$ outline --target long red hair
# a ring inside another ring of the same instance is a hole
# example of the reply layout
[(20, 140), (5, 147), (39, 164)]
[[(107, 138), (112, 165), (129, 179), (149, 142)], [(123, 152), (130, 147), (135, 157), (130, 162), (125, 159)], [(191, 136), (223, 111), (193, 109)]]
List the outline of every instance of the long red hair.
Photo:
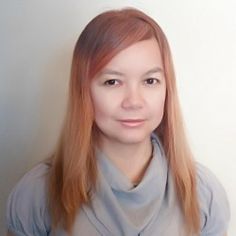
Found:
[(49, 203), (52, 222), (52, 229), (56, 228), (58, 224), (62, 224), (65, 230), (71, 234), (76, 215), (82, 204), (87, 204), (90, 200), (90, 193), (96, 187), (97, 170), (97, 166), (94, 149), (96, 142), (97, 129), (94, 123), (94, 115), (90, 92), (90, 82), (99, 71), (116, 55), (122, 50), (139, 41), (155, 37), (159, 45), (163, 62), (166, 85), (166, 98), (163, 118), (161, 123), (155, 131), (159, 137), (163, 145), (167, 160), (175, 182), (176, 191), (186, 224), (189, 235), (193, 233), (199, 233), (200, 227), (200, 217), (196, 186), (196, 172), (194, 162), (192, 156), (186, 137), (177, 94), (176, 83), (174, 71), (170, 49), (166, 38), (162, 30), (154, 20), (142, 12), (132, 8), (104, 12), (91, 20), (82, 32), (76, 44), (73, 55), (69, 92), (68, 108), (65, 119), (64, 125), (55, 151), (50, 160), (49, 185)]

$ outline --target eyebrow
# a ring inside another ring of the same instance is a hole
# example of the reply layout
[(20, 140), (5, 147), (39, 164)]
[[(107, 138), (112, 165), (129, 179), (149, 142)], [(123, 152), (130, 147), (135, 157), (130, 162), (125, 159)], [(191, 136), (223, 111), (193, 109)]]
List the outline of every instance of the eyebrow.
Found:
[[(107, 68), (107, 69), (102, 70), (100, 74), (101, 75), (105, 75), (103, 74), (109, 75), (113, 75), (124, 76), (124, 73), (114, 70), (110, 69)], [(155, 67), (151, 69), (144, 73), (144, 76), (149, 74), (158, 73), (162, 73), (163, 71), (163, 69), (159, 67)]]

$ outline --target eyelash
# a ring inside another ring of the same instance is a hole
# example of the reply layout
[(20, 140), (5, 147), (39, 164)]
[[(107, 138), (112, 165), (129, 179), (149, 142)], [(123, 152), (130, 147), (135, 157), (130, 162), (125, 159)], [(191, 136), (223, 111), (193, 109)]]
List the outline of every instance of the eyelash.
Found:
[[(146, 82), (151, 80), (152, 81), (155, 83), (148, 84), (150, 83), (145, 83), (149, 85), (153, 85), (161, 82), (159, 81), (161, 80), (159, 80), (155, 78), (149, 78), (144, 81)], [(155, 81), (156, 82), (154, 82), (154, 81)]]
[(117, 85), (113, 83), (111, 84), (108, 83), (112, 81), (113, 82), (120, 82), (118, 80), (114, 79), (109, 79), (111, 80), (106, 80), (104, 83), (104, 85), (111, 86), (113, 86)]
[[(159, 83), (161, 83), (159, 82), (161, 81), (156, 78), (147, 78), (149, 79), (145, 79), (144, 82), (146, 85), (153, 85)], [(118, 85), (114, 83), (117, 83), (115, 82), (120, 83), (120, 81), (116, 79), (108, 79), (110, 80), (106, 80), (104, 83), (104, 85), (109, 86), (115, 86)], [(149, 80), (149, 82), (152, 81), (152, 83), (148, 83)], [(112, 82), (111, 84), (109, 83)]]

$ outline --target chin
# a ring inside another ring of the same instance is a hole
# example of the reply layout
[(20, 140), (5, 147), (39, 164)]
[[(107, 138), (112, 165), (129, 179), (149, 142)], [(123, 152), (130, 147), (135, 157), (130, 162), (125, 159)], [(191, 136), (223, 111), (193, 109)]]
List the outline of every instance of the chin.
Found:
[(118, 143), (127, 145), (128, 144), (140, 144), (147, 141), (149, 139), (150, 139), (151, 134), (156, 127), (156, 125), (154, 128), (154, 125), (152, 125), (148, 127), (136, 128), (129, 128), (117, 127), (106, 129), (100, 129), (102, 139), (106, 139), (106, 142), (113, 143)]
[(117, 142), (124, 144), (136, 144), (144, 142), (149, 138), (151, 134), (127, 134), (123, 135), (120, 135), (112, 138), (112, 137), (110, 138)]

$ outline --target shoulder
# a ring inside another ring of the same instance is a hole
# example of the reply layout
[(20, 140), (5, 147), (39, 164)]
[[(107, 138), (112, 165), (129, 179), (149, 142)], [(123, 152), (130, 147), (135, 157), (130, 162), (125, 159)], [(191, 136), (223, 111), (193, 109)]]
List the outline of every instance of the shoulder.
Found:
[(46, 183), (49, 167), (46, 163), (41, 163), (35, 166), (22, 177), (15, 186), (10, 194), (8, 199), (10, 200), (15, 197), (19, 198), (17, 199), (19, 200), (23, 197), (28, 199), (29, 200), (39, 200), (44, 197), (45, 197), (46, 191)]
[(218, 179), (212, 171), (200, 163), (196, 163), (197, 173), (197, 188), (199, 200), (201, 216), (202, 231), (202, 235), (217, 236), (224, 235), (227, 231), (229, 221), (230, 217), (230, 210), (227, 195), (224, 188)]
[(47, 209), (47, 177), (49, 170), (49, 165), (44, 163), (40, 163), (34, 167), (28, 172), (24, 175), (12, 190), (8, 198), (7, 203), (7, 209), (6, 216), (7, 226), (9, 230), (17, 235), (46, 235), (49, 225), (49, 219)]

